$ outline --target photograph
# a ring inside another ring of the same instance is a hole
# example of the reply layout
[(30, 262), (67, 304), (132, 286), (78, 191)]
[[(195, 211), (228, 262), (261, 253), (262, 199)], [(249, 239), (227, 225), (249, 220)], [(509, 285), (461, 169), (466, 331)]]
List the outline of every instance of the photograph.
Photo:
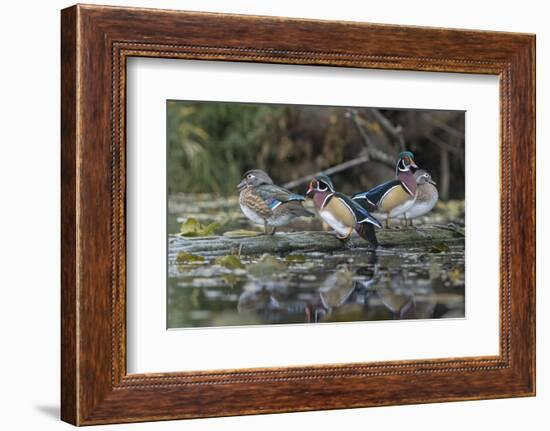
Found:
[(441, 110), (168, 100), (167, 105), (167, 329), (280, 324), (311, 324), (416, 319), (465, 318), (465, 111)]

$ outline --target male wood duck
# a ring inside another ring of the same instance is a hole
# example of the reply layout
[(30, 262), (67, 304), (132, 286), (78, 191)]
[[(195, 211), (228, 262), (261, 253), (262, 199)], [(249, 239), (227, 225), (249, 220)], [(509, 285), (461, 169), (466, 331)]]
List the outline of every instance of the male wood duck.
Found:
[(378, 243), (375, 232), (374, 227), (382, 227), (379, 221), (374, 217), (364, 208), (359, 205), (346, 195), (336, 192), (333, 184), (329, 177), (325, 175), (317, 175), (310, 183), (306, 196), (312, 197), (316, 209), (320, 217), (336, 231), (339, 239), (345, 241), (349, 240), (354, 230), (362, 237), (375, 247), (377, 247)]
[[(241, 209), (245, 216), (255, 223), (264, 225), (264, 233), (273, 235), (277, 227), (286, 225), (294, 219), (298, 217), (312, 217), (315, 215), (302, 206), (305, 197), (301, 195), (292, 193), (285, 189), (276, 185), (266, 172), (258, 169), (247, 171), (242, 180), (237, 187), (240, 191), (239, 202)], [(268, 227), (274, 228), (270, 232)]]
[(404, 214), (405, 224), (407, 224), (407, 220), (409, 220), (410, 225), (413, 226), (413, 219), (424, 215), (431, 211), (438, 201), (438, 191), (436, 187), (436, 182), (432, 180), (431, 175), (422, 169), (418, 169), (414, 173), (416, 180), (417, 187), (416, 198), (413, 204)]
[(396, 165), (396, 178), (392, 180), (379, 185), (368, 191), (356, 194), (351, 198), (364, 208), (373, 213), (376, 217), (386, 221), (386, 227), (389, 227), (390, 218), (402, 215), (411, 208), (414, 203), (416, 197), (417, 185), (413, 170), (418, 168), (414, 161), (414, 156), (410, 151), (406, 151), (399, 154), (398, 161)]

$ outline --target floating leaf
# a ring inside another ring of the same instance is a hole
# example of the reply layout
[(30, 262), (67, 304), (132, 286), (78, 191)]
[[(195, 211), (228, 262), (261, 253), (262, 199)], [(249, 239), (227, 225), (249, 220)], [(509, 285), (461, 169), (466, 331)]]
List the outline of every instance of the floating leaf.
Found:
[(250, 237), (262, 235), (262, 232), (249, 230), (240, 229), (240, 230), (229, 231), (224, 233), (223, 235), (229, 238), (235, 238)]
[(291, 263), (303, 263), (307, 260), (306, 259), (305, 255), (301, 254), (297, 254), (293, 255), (289, 255), (285, 257), (285, 261)]
[(231, 269), (245, 268), (245, 267), (237, 256), (233, 255), (226, 255), (228, 256), (219, 257), (214, 260), (214, 264), (222, 266)]
[(206, 259), (202, 256), (196, 255), (186, 252), (181, 251), (177, 254), (176, 258), (176, 262), (180, 264), (191, 263), (202, 262)]
[(451, 251), (448, 245), (444, 243), (434, 243), (430, 248), (428, 251), (431, 253), (439, 253)]
[(200, 223), (194, 218), (189, 218), (181, 225), (180, 229), (180, 233), (183, 235), (188, 235), (194, 233), (198, 230), (200, 229)]
[(205, 227), (204, 228), (201, 233), (201, 236), (210, 236), (214, 235), (216, 231), (220, 228), (221, 225), (219, 223), (215, 222), (209, 224)]
[(215, 231), (220, 228), (220, 224), (215, 222), (207, 225), (204, 225), (194, 218), (189, 218), (181, 225), (180, 230), (181, 235), (187, 237), (199, 237), (210, 236), (214, 235)]

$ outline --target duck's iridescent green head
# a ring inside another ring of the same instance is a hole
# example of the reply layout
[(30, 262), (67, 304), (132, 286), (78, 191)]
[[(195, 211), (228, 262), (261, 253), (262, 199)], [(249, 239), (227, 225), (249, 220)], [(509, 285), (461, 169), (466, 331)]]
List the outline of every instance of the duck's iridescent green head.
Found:
[(414, 156), (412, 152), (410, 151), (402, 151), (398, 156), (399, 159), (403, 159), (403, 158), (407, 157), (412, 160), (414, 160)]
[(321, 174), (314, 177), (310, 182), (309, 187), (306, 193), (307, 197), (311, 195), (315, 192), (335, 192), (334, 186), (330, 178), (326, 175)]
[(400, 172), (406, 172), (411, 170), (411, 168), (416, 169), (418, 168), (414, 160), (414, 156), (412, 152), (408, 151), (404, 151), (399, 154), (397, 163), (396, 168), (396, 175)]

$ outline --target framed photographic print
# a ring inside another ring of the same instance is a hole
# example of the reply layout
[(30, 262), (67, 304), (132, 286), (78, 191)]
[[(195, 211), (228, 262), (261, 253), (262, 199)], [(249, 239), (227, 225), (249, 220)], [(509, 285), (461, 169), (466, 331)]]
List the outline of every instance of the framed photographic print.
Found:
[(535, 36), (521, 34), (79, 5), (62, 10), (62, 420), (80, 425), (526, 396), (535, 394)]

